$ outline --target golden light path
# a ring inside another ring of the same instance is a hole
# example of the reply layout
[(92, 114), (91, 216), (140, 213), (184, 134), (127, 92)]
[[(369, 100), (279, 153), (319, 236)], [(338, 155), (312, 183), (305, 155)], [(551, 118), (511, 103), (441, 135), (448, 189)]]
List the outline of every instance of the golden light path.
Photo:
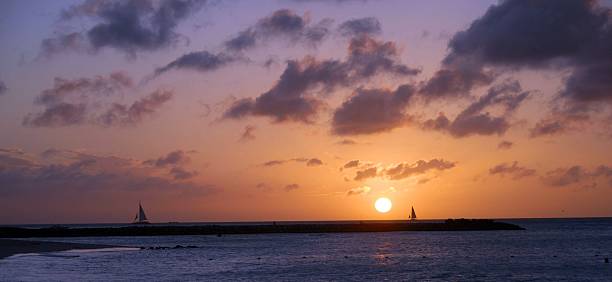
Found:
[(386, 213), (390, 211), (392, 207), (392, 201), (385, 197), (381, 197), (376, 200), (375, 205), (374, 205), (376, 210), (381, 213)]

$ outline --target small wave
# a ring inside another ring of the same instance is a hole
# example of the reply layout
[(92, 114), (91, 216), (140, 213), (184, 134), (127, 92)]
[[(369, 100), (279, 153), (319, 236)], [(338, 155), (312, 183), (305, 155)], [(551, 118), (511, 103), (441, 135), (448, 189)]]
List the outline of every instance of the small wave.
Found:
[(66, 253), (84, 253), (103, 252), (109, 252), (130, 251), (135, 251), (140, 250), (140, 248), (132, 247), (109, 247), (111, 248), (106, 248), (86, 249), (75, 249), (64, 251)]
[(10, 259), (17, 258), (34, 256), (43, 257), (71, 258), (81, 257), (75, 254), (106, 252), (110, 252), (133, 251), (140, 250), (140, 248), (130, 247), (111, 247), (109, 248), (85, 249), (75, 249), (63, 251), (51, 252), (44, 252), (36, 253), (38, 252), (14, 254), (5, 259)]
[(17, 254), (7, 257), (7, 259), (36, 256), (49, 257), (68, 258), (72, 258), (79, 257), (79, 255), (60, 254), (62, 253), (60, 252), (52, 252), (50, 253), (23, 253)]

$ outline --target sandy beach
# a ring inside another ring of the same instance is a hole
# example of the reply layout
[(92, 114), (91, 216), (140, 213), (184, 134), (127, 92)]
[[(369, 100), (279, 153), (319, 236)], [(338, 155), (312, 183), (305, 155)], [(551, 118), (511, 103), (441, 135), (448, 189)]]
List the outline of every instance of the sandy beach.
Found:
[(53, 252), (70, 250), (75, 249), (95, 249), (116, 247), (118, 246), (102, 245), (58, 242), (38, 241), (22, 240), (4, 239), (0, 239), (0, 259), (2, 259), (16, 254), (31, 253)]

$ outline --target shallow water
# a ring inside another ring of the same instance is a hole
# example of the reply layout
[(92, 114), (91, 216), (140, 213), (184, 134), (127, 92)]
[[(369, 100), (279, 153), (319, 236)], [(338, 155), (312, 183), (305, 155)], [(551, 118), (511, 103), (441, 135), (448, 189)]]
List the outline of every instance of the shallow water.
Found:
[(372, 280), (505, 281), (511, 280), (586, 281), (612, 281), (612, 263), (604, 264), (604, 257), (612, 258), (612, 219), (505, 220), (526, 227), (524, 231), (353, 233), (315, 234), (280, 234), (205, 236), (112, 237), (54, 238), (55, 241), (134, 246), (155, 246), (196, 245), (198, 249), (128, 250), (76, 252), (61, 252), (43, 255), (22, 255), (0, 260), (0, 280), (14, 281), (62, 280), (66, 281), (101, 280), (128, 280), (133, 281), (156, 280), (283, 280), (287, 281)]

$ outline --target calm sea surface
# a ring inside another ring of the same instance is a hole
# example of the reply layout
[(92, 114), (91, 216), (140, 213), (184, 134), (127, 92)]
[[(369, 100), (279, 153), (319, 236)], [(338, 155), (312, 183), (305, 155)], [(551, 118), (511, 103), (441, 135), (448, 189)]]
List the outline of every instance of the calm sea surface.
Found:
[[(560, 219), (502, 220), (526, 227), (525, 231), (447, 232), (338, 233), (334, 234), (288, 234), (201, 236), (118, 237), (53, 238), (55, 241), (134, 246), (159, 246), (192, 245), (200, 247), (195, 249), (133, 250), (63, 252), (41, 255), (18, 255), (0, 261), (0, 281), (7, 281), (116, 281), (148, 281), (168, 280), (177, 281), (200, 280), (217, 281), (221, 280), (340, 281), (422, 280), (431, 281), (612, 281), (612, 218), (602, 219)], [(603, 263), (606, 257), (610, 258), (610, 264)]]

